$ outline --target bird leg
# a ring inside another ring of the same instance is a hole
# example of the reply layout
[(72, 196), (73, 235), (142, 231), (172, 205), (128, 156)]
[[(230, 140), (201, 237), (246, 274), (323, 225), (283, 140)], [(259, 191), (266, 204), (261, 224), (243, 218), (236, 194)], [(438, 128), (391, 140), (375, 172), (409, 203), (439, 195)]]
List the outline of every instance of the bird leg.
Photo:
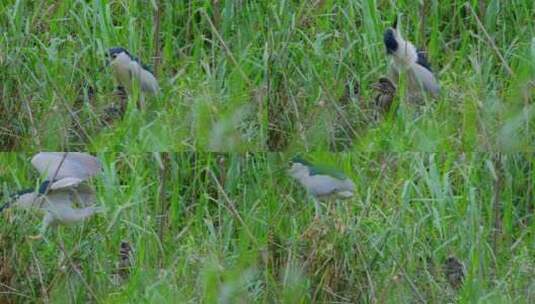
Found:
[(121, 116), (126, 112), (127, 104), (127, 99), (128, 99), (126, 90), (125, 89), (123, 86), (118, 86), (117, 89), (117, 96), (118, 96), (120, 100), (119, 107), (121, 115)]
[(138, 98), (138, 107), (142, 112), (145, 108), (145, 105), (144, 94), (139, 94), (140, 96)]
[(315, 210), (315, 219), (320, 219), (321, 217), (321, 204), (319, 200), (317, 198), (313, 197), (313, 199)]

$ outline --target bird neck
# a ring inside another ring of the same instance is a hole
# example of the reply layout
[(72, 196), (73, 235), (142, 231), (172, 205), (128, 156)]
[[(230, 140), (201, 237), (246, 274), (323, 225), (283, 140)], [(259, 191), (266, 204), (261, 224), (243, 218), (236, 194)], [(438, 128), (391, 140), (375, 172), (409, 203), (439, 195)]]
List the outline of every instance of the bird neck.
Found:
[(399, 66), (404, 67), (408, 67), (417, 62), (417, 52), (415, 46), (410, 42), (406, 40), (399, 34), (397, 39), (399, 46), (395, 54), (394, 59), (395, 63)]
[(16, 198), (13, 204), (19, 207), (26, 208), (32, 207), (32, 206), (39, 196), (39, 192), (30, 192), (23, 194)]

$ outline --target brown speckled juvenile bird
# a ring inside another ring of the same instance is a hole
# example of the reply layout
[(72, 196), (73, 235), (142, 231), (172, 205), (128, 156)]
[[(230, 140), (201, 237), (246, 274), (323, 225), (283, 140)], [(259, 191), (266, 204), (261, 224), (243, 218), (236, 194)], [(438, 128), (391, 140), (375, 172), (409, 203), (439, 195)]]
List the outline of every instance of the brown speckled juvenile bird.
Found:
[(375, 90), (376, 94), (374, 99), (375, 101), (375, 109), (376, 113), (375, 118), (378, 119), (378, 114), (383, 115), (389, 112), (396, 92), (396, 87), (393, 82), (389, 79), (385, 77), (381, 77), (378, 82), (371, 85), (371, 88)]
[(119, 276), (123, 279), (127, 277), (130, 272), (133, 262), (133, 251), (131, 246), (128, 242), (123, 240), (120, 244), (119, 256), (118, 271)]
[(465, 269), (464, 264), (455, 257), (450, 255), (446, 260), (443, 266), (443, 270), (447, 280), (453, 288), (457, 289), (461, 287), (464, 279), (465, 273)]

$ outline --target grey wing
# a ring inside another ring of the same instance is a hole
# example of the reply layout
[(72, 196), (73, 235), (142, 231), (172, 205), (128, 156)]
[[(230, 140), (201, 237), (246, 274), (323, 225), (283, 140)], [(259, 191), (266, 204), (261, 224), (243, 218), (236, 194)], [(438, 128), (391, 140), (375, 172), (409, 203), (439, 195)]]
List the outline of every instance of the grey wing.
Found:
[(152, 73), (146, 70), (136, 61), (132, 61), (129, 65), (129, 70), (131, 74), (135, 76), (137, 82), (139, 80), (140, 89), (144, 92), (152, 93), (153, 94), (157, 93), (159, 89), (157, 80)]
[[(69, 177), (73, 177), (85, 180), (97, 174), (101, 171), (101, 165), (99, 159), (86, 153), (74, 152), (42, 152), (35, 155), (32, 159), (31, 164), (43, 175), (45, 175), (47, 180), (55, 179), (56, 180)], [(65, 158), (62, 164), (62, 160), (65, 156)]]
[(73, 177), (68, 177), (57, 180), (57, 178), (50, 186), (50, 190), (56, 190), (72, 188), (78, 186), (81, 182), (82, 184), (83, 180), (79, 178)]
[(71, 190), (67, 190), (53, 191), (45, 196), (46, 203), (44, 204), (43, 209), (51, 215), (55, 221), (59, 221), (60, 223), (69, 224), (78, 222), (93, 214), (98, 209), (91, 207), (77, 208), (74, 203), (77, 200), (76, 195), (71, 188)]
[(76, 201), (80, 203), (80, 205), (84, 207), (88, 207), (94, 205), (96, 201), (96, 195), (94, 190), (92, 187), (85, 183), (83, 183), (76, 188), (72, 190), (76, 199)]
[(74, 197), (70, 198), (81, 204), (82, 206), (87, 207), (93, 205), (96, 200), (95, 192), (91, 186), (79, 179), (75, 178), (65, 178), (55, 182), (54, 182), (50, 188), (50, 191), (69, 191)]
[(44, 196), (45, 202), (42, 207), (47, 210), (59, 210), (67, 208), (73, 208), (72, 193), (68, 190), (59, 190), (55, 191), (51, 191)]
[(142, 90), (146, 92), (149, 92), (154, 94), (158, 92), (159, 88), (158, 83), (156, 79), (153, 74), (145, 70), (141, 70), (140, 74), (141, 86)]
[(338, 190), (342, 181), (332, 177), (324, 175), (316, 175), (310, 182), (310, 190), (314, 196), (325, 196), (329, 195)]
[(440, 91), (440, 87), (433, 73), (421, 65), (416, 64), (412, 66), (413, 75), (418, 83), (423, 86), (424, 89), (435, 97), (439, 95)]

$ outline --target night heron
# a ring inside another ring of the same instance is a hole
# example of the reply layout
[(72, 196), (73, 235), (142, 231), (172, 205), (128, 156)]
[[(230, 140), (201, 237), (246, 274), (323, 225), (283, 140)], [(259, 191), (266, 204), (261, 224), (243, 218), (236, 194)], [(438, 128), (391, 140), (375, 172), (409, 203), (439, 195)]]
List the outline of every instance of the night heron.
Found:
[(44, 214), (43, 220), (39, 235), (30, 238), (36, 239), (41, 238), (49, 226), (57, 224), (71, 224), (83, 221), (102, 209), (94, 205), (96, 199), (95, 192), (87, 182), (92, 177), (101, 172), (101, 165), (98, 159), (88, 154), (75, 152), (44, 152), (36, 154), (32, 159), (31, 163), (45, 179), (40, 185), (38, 189), (32, 189), (21, 191), (11, 196), (5, 204), (0, 208), (0, 212), (4, 209), (11, 206), (23, 208), (33, 208), (41, 210)]
[[(154, 75), (146, 65), (142, 64), (138, 58), (132, 55), (125, 49), (121, 47), (116, 47), (108, 49), (108, 54), (110, 61), (110, 65), (112, 69), (112, 73), (114, 77), (120, 85), (120, 86), (124, 88), (128, 94), (131, 94), (134, 86), (138, 87), (142, 93), (153, 95), (157, 94), (159, 91), (159, 87), (158, 82)], [(141, 103), (144, 104), (144, 94), (141, 94)]]
[(432, 71), (429, 63), (424, 52), (418, 49), (409, 41), (405, 40), (402, 36), (398, 27), (398, 20), (397, 16), (392, 26), (384, 31), (384, 42), (387, 54), (393, 57), (393, 63), (391, 69), (392, 78), (396, 84), (399, 80), (400, 74), (404, 74), (408, 81), (408, 95), (411, 100), (418, 102), (422, 100), (423, 96), (422, 92), (428, 93), (431, 97), (436, 98), (440, 92), (440, 86)]
[(340, 172), (335, 170), (320, 168), (307, 161), (300, 157), (294, 157), (290, 162), (289, 175), (298, 181), (313, 198), (315, 205), (316, 217), (319, 217), (321, 208), (318, 200), (322, 200), (331, 198), (340, 199), (347, 199), (353, 196), (355, 187), (353, 181)]

